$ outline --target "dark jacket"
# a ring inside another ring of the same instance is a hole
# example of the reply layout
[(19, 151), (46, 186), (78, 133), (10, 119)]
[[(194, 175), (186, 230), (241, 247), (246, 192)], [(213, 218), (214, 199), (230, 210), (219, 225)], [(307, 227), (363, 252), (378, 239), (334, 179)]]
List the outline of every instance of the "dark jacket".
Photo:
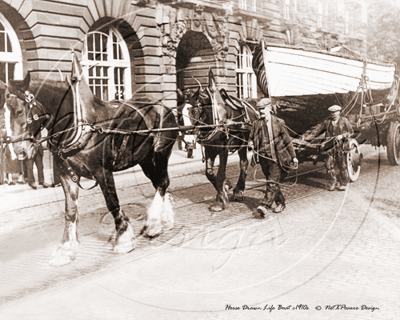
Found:
[[(285, 122), (282, 120), (272, 115), (271, 114), (272, 133), (274, 138), (276, 154), (279, 162), (280, 166), (288, 166), (292, 160), (296, 155), (290, 136), (285, 126)], [(262, 138), (259, 136), (262, 135), (262, 126), (265, 120), (263, 119), (259, 119), (254, 122), (250, 134), (249, 139), (254, 141), (254, 146), (256, 153), (262, 148), (261, 144)]]
[[(333, 120), (329, 119), (321, 123), (316, 126), (312, 131), (309, 137), (307, 137), (307, 140), (315, 138), (324, 133), (326, 138), (330, 138), (335, 136), (333, 129), (332, 121)], [(354, 132), (352, 127), (351, 124), (348, 119), (344, 117), (340, 117), (338, 121), (338, 128), (336, 134), (338, 135), (342, 135), (347, 138), (351, 136)]]

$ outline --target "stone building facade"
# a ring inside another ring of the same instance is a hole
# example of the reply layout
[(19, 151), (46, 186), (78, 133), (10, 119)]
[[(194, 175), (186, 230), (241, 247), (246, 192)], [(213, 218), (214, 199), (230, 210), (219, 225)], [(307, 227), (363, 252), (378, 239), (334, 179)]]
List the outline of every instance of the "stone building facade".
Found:
[(85, 77), (96, 96), (105, 100), (124, 99), (143, 95), (155, 100), (161, 99), (170, 107), (176, 106), (177, 90), (196, 86), (200, 83), (206, 86), (209, 67), (213, 69), (218, 85), (237, 97), (257, 97), (256, 80), (251, 68), (252, 50), (262, 37), (275, 42), (325, 49), (341, 46), (346, 50), (366, 53), (366, 9), (361, 0), (245, 0), (223, 1), (178, 0), (174, 2), (150, 0), (2, 0), (0, 6), (0, 79), (6, 82), (12, 78), (22, 78), (29, 70), (33, 78), (61, 80), (71, 71), (71, 47), (78, 53), (86, 70)]

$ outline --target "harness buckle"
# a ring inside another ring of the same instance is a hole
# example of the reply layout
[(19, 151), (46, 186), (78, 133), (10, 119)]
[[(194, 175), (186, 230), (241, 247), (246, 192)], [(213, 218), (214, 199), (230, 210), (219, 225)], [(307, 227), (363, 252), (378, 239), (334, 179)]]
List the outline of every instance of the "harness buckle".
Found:
[(35, 98), (33, 94), (28, 91), (26, 91), (25, 94), (25, 101), (29, 104), (31, 104), (34, 100)]

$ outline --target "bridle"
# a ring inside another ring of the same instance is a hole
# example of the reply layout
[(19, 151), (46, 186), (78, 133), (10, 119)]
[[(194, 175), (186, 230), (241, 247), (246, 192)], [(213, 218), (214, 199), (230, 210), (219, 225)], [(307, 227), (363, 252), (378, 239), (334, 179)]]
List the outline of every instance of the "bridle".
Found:
[[(46, 128), (47, 123), (50, 118), (50, 115), (46, 113), (43, 107), (40, 103), (41, 102), (36, 101), (34, 94), (32, 93), (28, 90), (26, 90), (24, 94), (25, 94), (25, 101), (28, 105), (28, 112), (26, 121), (27, 123), (27, 130), (33, 140), (35, 140), (35, 137), (45, 128)], [(39, 121), (44, 118), (46, 118), (45, 122), (40, 124), (39, 131), (34, 133), (33, 132), (32, 125), (37, 121)], [(41, 113), (40, 115), (34, 110), (37, 109)]]

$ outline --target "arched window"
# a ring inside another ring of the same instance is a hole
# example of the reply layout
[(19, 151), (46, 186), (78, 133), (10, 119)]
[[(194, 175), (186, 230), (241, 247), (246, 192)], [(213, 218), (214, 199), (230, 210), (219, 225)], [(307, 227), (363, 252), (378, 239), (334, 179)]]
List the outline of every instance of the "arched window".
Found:
[(119, 32), (115, 28), (110, 27), (107, 33), (96, 31), (88, 33), (85, 39), (82, 64), (85, 68), (85, 75), (91, 89), (95, 96), (105, 101), (116, 100), (123, 100), (131, 98), (131, 76), (129, 52), (125, 42)]
[(249, 47), (246, 45), (240, 47), (240, 51), (237, 57), (236, 75), (237, 79), (237, 94), (238, 98), (257, 98), (257, 88), (256, 77), (253, 71), (252, 66), (252, 54)]
[(22, 79), (22, 54), (19, 42), (16, 34), (9, 22), (5, 18), (0, 12), (0, 80), (6, 83), (11, 79)]

